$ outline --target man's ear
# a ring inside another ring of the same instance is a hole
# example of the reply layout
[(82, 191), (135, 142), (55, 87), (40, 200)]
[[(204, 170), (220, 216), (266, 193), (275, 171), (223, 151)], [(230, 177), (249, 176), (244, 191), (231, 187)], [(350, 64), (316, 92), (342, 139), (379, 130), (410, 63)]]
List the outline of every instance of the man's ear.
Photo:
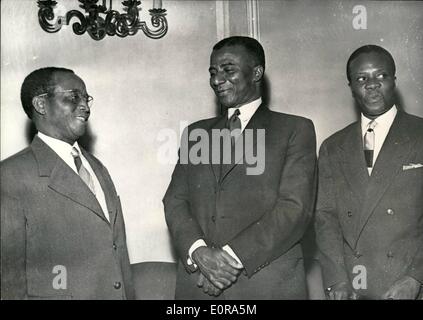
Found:
[(35, 110), (38, 114), (44, 115), (46, 114), (45, 105), (46, 102), (44, 98), (39, 96), (37, 96), (32, 99), (32, 104)]
[(254, 68), (254, 81), (258, 82), (258, 81), (262, 80), (262, 79), (264, 75), (264, 70), (263, 66), (259, 65), (255, 67)]

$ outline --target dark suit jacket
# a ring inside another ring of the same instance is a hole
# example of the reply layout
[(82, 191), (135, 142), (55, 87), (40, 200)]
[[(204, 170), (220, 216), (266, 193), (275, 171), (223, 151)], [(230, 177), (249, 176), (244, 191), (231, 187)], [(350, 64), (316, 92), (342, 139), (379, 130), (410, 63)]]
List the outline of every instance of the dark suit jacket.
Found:
[[(244, 265), (247, 275), (241, 275), (235, 284), (225, 291), (219, 298), (236, 299), (303, 299), (307, 297), (301, 245), (299, 243), (310, 219), (314, 205), (316, 156), (314, 127), (310, 120), (295, 116), (270, 111), (262, 104), (252, 118), (245, 129), (265, 129), (265, 171), (259, 175), (246, 175), (247, 162), (241, 157), (237, 160), (244, 160), (235, 164), (223, 167), (222, 179), (219, 179), (220, 164), (183, 164), (179, 161), (174, 170), (171, 182), (164, 198), (165, 214), (168, 226), (181, 262), (177, 275), (176, 297), (182, 299), (204, 299), (209, 297), (196, 286), (198, 272), (190, 273), (190, 267), (186, 264), (189, 247), (198, 239), (203, 237), (208, 245), (223, 246), (228, 243)], [(225, 127), (227, 115), (200, 121), (189, 126), (185, 134), (197, 129), (205, 129), (211, 138), (213, 129), (221, 129)], [(196, 143), (190, 141), (189, 150)], [(256, 139), (254, 139), (254, 150), (257, 150)]]
[[(29, 147), (2, 162), (1, 167), (1, 268), (2, 299), (124, 299), (133, 297), (133, 291), (121, 204), (112, 181), (105, 167), (93, 156), (82, 150), (97, 176), (104, 192), (110, 217), (110, 224), (106, 219), (98, 202), (79, 176), (49, 147), (36, 136)], [(62, 267), (54, 269), (56, 265), (66, 267), (66, 279), (61, 282), (62, 286), (66, 283), (66, 289), (56, 289), (52, 284), (64, 275)]]
[(360, 272), (353, 273), (354, 266), (361, 265), (365, 267), (367, 272), (367, 290), (357, 290), (362, 298), (376, 299), (381, 297), (395, 281), (405, 275), (409, 275), (422, 282), (423, 278), (423, 168), (404, 170), (403, 166), (414, 164), (423, 164), (423, 119), (402, 112), (398, 112), (377, 159), (370, 178), (365, 163), (362, 143), (360, 122), (354, 123), (330, 137), (321, 146), (319, 160), (319, 187), (316, 218), (316, 232), (323, 272), (325, 286), (328, 287), (341, 281), (352, 281)]

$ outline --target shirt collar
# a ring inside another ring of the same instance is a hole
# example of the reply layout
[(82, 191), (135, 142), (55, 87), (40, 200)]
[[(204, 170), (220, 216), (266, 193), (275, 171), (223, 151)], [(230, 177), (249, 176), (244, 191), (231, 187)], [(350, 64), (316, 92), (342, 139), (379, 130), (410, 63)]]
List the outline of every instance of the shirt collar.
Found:
[[(397, 109), (396, 105), (392, 105), (394, 106), (389, 110), (375, 119), (374, 119), (377, 124), (378, 127), (383, 126), (383, 127), (387, 127), (389, 128), (392, 124), (395, 118), (397, 113)], [(361, 124), (362, 132), (364, 132), (367, 130), (368, 124), (373, 120), (368, 118), (361, 113)]]
[(259, 98), (242, 106), (238, 108), (229, 108), (228, 111), (228, 119), (232, 116), (236, 109), (240, 109), (240, 115), (239, 117), (241, 121), (247, 121), (251, 118), (262, 103), (262, 99), (260, 96)]
[(64, 159), (68, 158), (71, 154), (71, 151), (73, 147), (75, 147), (81, 155), (81, 151), (77, 141), (72, 145), (68, 144), (68, 143), (58, 139), (54, 138), (42, 133), (43, 132), (38, 132), (37, 134), (40, 139), (44, 142), (59, 155), (60, 158)]

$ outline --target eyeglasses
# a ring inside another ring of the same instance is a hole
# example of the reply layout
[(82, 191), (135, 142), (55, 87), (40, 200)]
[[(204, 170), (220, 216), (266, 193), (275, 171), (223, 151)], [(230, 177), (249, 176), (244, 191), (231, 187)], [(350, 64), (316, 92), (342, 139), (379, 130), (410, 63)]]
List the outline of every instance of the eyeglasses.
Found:
[(85, 102), (91, 109), (93, 102), (93, 97), (89, 95), (85, 95), (80, 92), (81, 91), (75, 90), (63, 90), (65, 91), (61, 91), (50, 93), (44, 93), (37, 96), (47, 96), (51, 94), (60, 94), (58, 93), (68, 94), (67, 97), (70, 100), (72, 104), (78, 105), (82, 102)]

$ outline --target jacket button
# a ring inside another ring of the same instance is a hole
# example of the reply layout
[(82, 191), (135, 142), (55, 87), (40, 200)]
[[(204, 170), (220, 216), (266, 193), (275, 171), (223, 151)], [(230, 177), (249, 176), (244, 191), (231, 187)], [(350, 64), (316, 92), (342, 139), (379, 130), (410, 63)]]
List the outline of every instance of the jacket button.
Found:
[(117, 246), (114, 242), (113, 244), (113, 249), (116, 250), (117, 248)]
[(120, 289), (121, 287), (121, 282), (115, 282), (114, 285), (115, 290), (116, 289)]
[(394, 256), (393, 252), (389, 251), (387, 254), (388, 259), (389, 258), (393, 258)]
[(211, 217), (211, 218), (214, 223), (216, 221), (216, 217), (214, 216)]
[(350, 211), (347, 212), (348, 217), (352, 217), (352, 212)]
[(387, 209), (387, 214), (389, 215), (393, 215), (394, 213), (395, 212), (391, 209)]
[(354, 254), (354, 256), (357, 258), (359, 258), (363, 255), (359, 252), (357, 250)]

